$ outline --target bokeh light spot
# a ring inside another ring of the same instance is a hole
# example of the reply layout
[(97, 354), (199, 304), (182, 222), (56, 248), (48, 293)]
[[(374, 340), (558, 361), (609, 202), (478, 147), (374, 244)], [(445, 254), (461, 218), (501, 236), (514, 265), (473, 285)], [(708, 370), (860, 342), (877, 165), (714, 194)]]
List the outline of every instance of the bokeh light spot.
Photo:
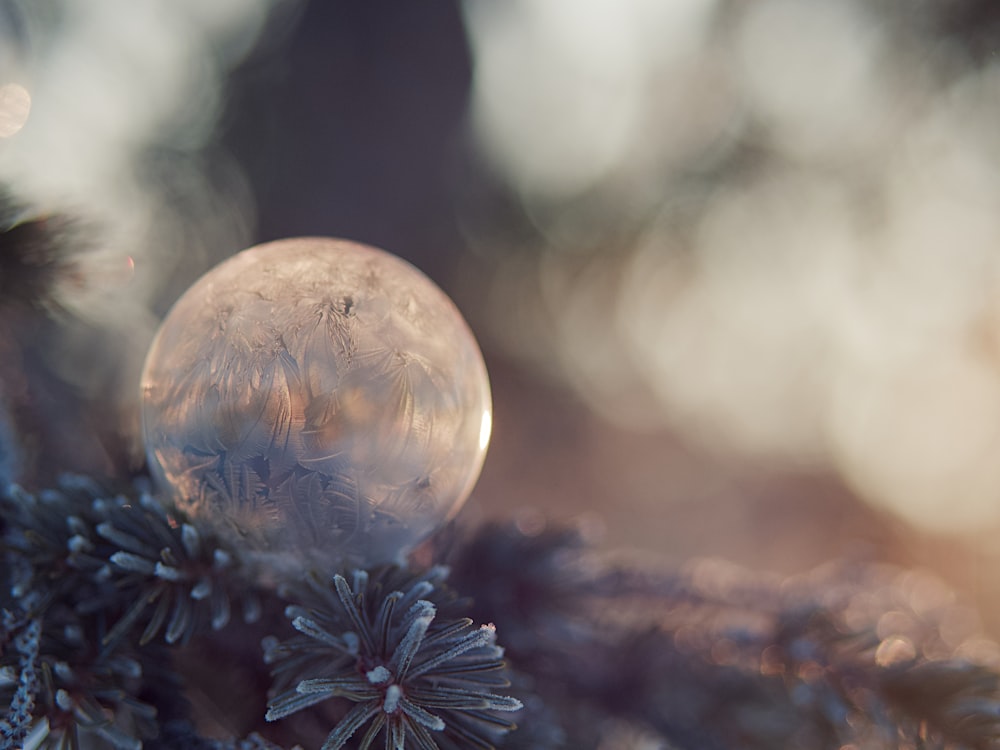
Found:
[(0, 86), (0, 138), (9, 138), (19, 133), (27, 122), (31, 108), (31, 97), (29, 91), (18, 83), (7, 83)]

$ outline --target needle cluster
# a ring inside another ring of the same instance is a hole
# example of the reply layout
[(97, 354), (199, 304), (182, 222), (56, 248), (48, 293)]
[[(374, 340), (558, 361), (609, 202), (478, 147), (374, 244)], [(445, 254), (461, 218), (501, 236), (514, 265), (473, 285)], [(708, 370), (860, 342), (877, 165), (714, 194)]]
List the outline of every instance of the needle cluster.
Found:
[(358, 748), (426, 749), (493, 748), (496, 739), (514, 727), (504, 716), (521, 708), (518, 699), (495, 692), (510, 685), (504, 674), (503, 650), (496, 645), (493, 625), (474, 626), (471, 619), (453, 616), (454, 599), (442, 585), (444, 569), (436, 568), (423, 575), (407, 576), (395, 567), (369, 572), (354, 570), (350, 581), (338, 574), (328, 582), (311, 577), (307, 606), (292, 605), (285, 611), (299, 635), (283, 642), (268, 641), (265, 659), (273, 665), (278, 684), (290, 684), (270, 701), (267, 718), (274, 721), (334, 697), (353, 704), (326, 739), (322, 750), (339, 750), (355, 735), (363, 732)]

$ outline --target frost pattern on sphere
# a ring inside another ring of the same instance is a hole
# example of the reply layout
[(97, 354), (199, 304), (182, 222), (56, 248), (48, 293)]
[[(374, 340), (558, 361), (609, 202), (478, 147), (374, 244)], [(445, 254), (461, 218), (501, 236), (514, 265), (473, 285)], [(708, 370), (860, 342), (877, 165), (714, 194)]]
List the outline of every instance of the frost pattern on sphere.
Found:
[(475, 339), (452, 302), (423, 274), (404, 261), (375, 248), (332, 239), (299, 238), (258, 245), (231, 258), (204, 275), (176, 302), (153, 341), (142, 376), (143, 420), (147, 454), (153, 475), (173, 491), (175, 501), (188, 512), (236, 533), (261, 551), (292, 552), (332, 565), (349, 559), (369, 564), (398, 559), (460, 509), (478, 476), (490, 433), (491, 405), (487, 373)]

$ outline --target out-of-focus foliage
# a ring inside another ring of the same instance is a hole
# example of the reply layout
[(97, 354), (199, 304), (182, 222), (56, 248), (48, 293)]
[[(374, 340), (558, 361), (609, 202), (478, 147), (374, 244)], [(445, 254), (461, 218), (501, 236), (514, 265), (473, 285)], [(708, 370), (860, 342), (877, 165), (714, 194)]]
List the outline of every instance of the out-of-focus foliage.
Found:
[(505, 637), (512, 666), (529, 674), (534, 692), (553, 712), (569, 747), (644, 747), (643, 742), (693, 750), (870, 747), (978, 748), (1000, 745), (1000, 725), (995, 714), (1000, 696), (1000, 649), (979, 634), (973, 614), (957, 605), (948, 589), (932, 577), (866, 565), (836, 567), (785, 580), (754, 575), (721, 561), (703, 560), (676, 574), (596, 557), (571, 530), (554, 529), (525, 534), (512, 525), (481, 528), (455, 557), (456, 585), (476, 593), (474, 615), (494, 620)]

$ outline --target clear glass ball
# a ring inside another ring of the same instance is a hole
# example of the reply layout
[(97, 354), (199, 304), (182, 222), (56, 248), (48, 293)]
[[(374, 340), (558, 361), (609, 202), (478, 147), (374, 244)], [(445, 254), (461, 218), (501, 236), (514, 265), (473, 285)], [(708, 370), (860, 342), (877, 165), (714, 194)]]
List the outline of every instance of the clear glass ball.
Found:
[(146, 450), (152, 474), (180, 508), (260, 551), (291, 552), (320, 564), (396, 562), (458, 511), (478, 478), (491, 430), (491, 397), (486, 369), (475, 339), (452, 301), (419, 270), (387, 252), (351, 242), (321, 238), (296, 238), (259, 245), (236, 255), (205, 274), (174, 304), (152, 343), (142, 374), (142, 411)]

